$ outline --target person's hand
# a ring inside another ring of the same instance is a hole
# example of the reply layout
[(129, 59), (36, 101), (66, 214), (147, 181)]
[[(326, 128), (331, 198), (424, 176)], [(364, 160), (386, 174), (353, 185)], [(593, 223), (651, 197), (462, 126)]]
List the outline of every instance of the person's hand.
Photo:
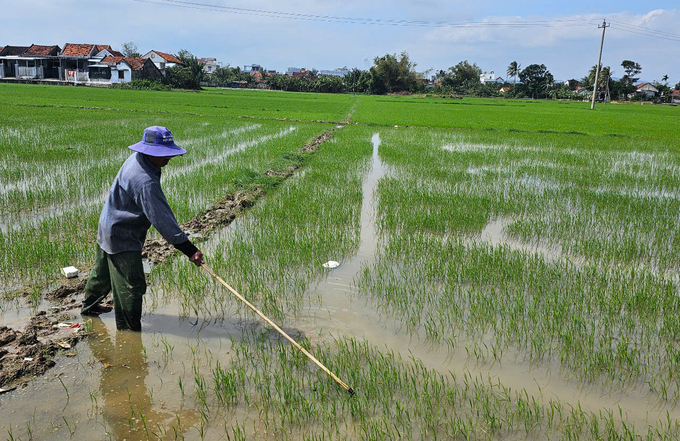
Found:
[(204, 262), (203, 259), (203, 253), (199, 250), (198, 250), (189, 258), (190, 262), (194, 263), (197, 266), (202, 266)]

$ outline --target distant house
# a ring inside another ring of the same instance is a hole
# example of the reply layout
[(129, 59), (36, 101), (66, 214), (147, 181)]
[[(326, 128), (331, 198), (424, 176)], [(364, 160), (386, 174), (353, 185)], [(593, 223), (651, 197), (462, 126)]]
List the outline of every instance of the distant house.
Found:
[(480, 74), (480, 81), (482, 84), (493, 83), (504, 83), (504, 79), (501, 77), (497, 77), (493, 71), (490, 71), (492, 72)]
[(150, 59), (162, 73), (164, 76), (166, 72), (166, 69), (180, 65), (184, 64), (175, 56), (171, 54), (166, 53), (155, 50), (152, 50), (141, 56), (141, 58)]
[(115, 84), (129, 82), (136, 79), (141, 79), (158, 80), (162, 79), (162, 73), (150, 59), (138, 58), (131, 58), (120, 56), (114, 56), (108, 55), (96, 64), (90, 66), (90, 81), (102, 83)]
[(96, 57), (100, 52), (105, 51), (110, 54), (111, 47), (109, 45), (81, 44), (66, 43), (63, 49), (59, 55), (60, 68), (60, 74), (59, 79), (76, 83), (89, 81), (89, 66), (99, 61), (103, 57)]
[(244, 72), (253, 75), (260, 74), (261, 77), (262, 71), (262, 66), (258, 64), (253, 64), (251, 65), (245, 65), (243, 69)]
[(19, 56), (29, 47), (25, 46), (14, 46), (8, 45), (0, 49), (0, 78), (13, 78), (17, 75), (15, 73)]
[(680, 104), (680, 90), (672, 90), (670, 91), (671, 99), (670, 97), (670, 102), (676, 104)]
[(302, 78), (306, 76), (309, 72), (306, 68), (303, 68), (289, 67), (285, 73), (285, 75), (290, 76), (292, 76), (296, 78)]
[(37, 79), (54, 78), (58, 78), (59, 72), (59, 64), (57, 57), (61, 49), (57, 45), (48, 46), (32, 44), (30, 47), (18, 46), (5, 46), (0, 52), (0, 78)]
[(213, 73), (217, 68), (218, 66), (217, 59), (215, 58), (200, 58), (197, 60), (201, 63), (205, 64), (204, 68), (203, 69), (204, 73), (208, 74), (209, 75)]
[(646, 98), (654, 98), (660, 91), (650, 83), (642, 83), (637, 85), (636, 86), (636, 93), (635, 91), (636, 96)]
[(507, 93), (511, 88), (506, 86), (499, 89), (500, 94), (501, 93)]
[(349, 74), (349, 70), (345, 69), (337, 69), (333, 70), (321, 70), (319, 71), (319, 75), (325, 76), (323, 75), (331, 76), (344, 77)]

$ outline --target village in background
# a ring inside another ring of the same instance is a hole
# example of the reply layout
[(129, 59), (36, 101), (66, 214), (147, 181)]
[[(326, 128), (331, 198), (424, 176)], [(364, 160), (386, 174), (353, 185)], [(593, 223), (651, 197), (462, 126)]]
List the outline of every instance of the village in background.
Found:
[(613, 76), (613, 68), (600, 65), (597, 92), (594, 86), (597, 66), (592, 66), (586, 76), (580, 79), (556, 80), (544, 64), (533, 64), (522, 69), (520, 63), (512, 61), (506, 70), (507, 78), (483, 70), (478, 66), (465, 60), (446, 70), (417, 72), (407, 53), (389, 54), (374, 59), (374, 65), (368, 70), (341, 68), (323, 70), (290, 67), (284, 72), (266, 69), (258, 64), (233, 67), (224, 65), (215, 58), (199, 58), (183, 49), (175, 54), (152, 49), (141, 55), (132, 41), (122, 45), (121, 52), (109, 45), (65, 43), (63, 48), (57, 45), (0, 46), (0, 82), (98, 86), (153, 90), (190, 89), (196, 90), (205, 87), (249, 88), (307, 92), (338, 93), (400, 94), (421, 93), (445, 94), (450, 97), (462, 96), (563, 99), (590, 101), (594, 92), (598, 102), (619, 101), (645, 101), (675, 105), (680, 104), (680, 83), (670, 88), (667, 74), (659, 81), (640, 81), (641, 66), (632, 60), (623, 60), (621, 66), (625, 73), (620, 79)]

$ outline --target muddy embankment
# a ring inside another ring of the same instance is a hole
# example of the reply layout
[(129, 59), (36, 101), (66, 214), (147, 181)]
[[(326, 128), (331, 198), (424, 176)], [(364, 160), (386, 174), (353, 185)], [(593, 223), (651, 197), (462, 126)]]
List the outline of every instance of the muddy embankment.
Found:
[[(41, 311), (31, 318), (21, 331), (0, 325), (0, 394), (13, 389), (22, 379), (26, 381), (30, 377), (43, 374), (54, 365), (53, 356), (60, 351), (66, 351), (67, 356), (73, 353), (69, 350), (89, 332), (82, 320), (78, 321), (79, 295), (83, 294), (90, 267), (84, 267), (83, 276), (73, 279), (57, 280), (58, 286), (46, 292), (44, 298), (54, 304), (46, 311)], [(259, 186), (249, 189), (226, 195), (207, 210), (181, 225), (184, 231), (190, 232), (195, 241), (207, 239), (212, 233), (230, 224), (236, 217), (255, 204), (266, 193)], [(164, 240), (147, 240), (142, 251), (143, 257), (153, 264), (161, 264), (175, 254), (176, 249)], [(337, 126), (322, 133), (301, 148), (299, 152), (308, 154), (315, 152), (322, 143), (332, 137)], [(302, 166), (302, 161), (282, 170), (265, 170), (263, 174), (280, 177), (276, 185), (283, 182)], [(23, 286), (15, 291), (19, 294), (27, 295), (33, 290), (33, 286)]]

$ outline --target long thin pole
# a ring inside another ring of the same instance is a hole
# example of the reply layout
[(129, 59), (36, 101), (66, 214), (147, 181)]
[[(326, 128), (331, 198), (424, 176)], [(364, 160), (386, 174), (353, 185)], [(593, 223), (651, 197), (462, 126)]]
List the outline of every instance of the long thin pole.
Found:
[(216, 274), (204, 263), (202, 265), (203, 269), (207, 272), (225, 287), (233, 294), (264, 320), (285, 338), (293, 345), (307, 356), (311, 360), (346, 390), (347, 390), (351, 397), (355, 394), (355, 391), (345, 383), (312, 355), (287, 334), (277, 325), (267, 317), (253, 305), (249, 302), (241, 295)]
[(594, 109), (596, 94), (598, 87), (599, 74), (600, 70), (603, 45), (605, 34), (606, 28), (609, 27), (604, 19), (603, 24), (597, 28), (602, 28), (602, 33), (600, 49), (598, 58), (598, 62), (596, 66), (596, 72), (592, 99), (591, 106), (591, 110)]

